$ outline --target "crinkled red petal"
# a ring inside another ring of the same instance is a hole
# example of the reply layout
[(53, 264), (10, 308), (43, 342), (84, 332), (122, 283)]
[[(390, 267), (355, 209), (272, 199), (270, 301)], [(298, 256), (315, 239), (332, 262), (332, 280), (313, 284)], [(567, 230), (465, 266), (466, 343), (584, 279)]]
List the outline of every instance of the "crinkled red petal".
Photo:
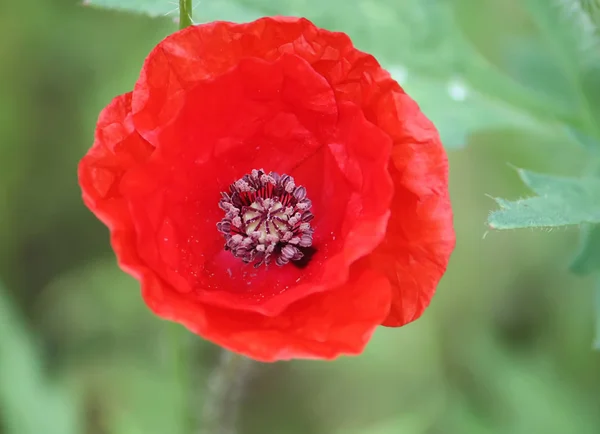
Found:
[(298, 358), (313, 359), (333, 359), (341, 355), (355, 355), (361, 353), (375, 329), (388, 315), (390, 298), (390, 285), (385, 277), (366, 267), (366, 262), (360, 261), (353, 266), (350, 282), (326, 292), (311, 295), (288, 306), (280, 315), (269, 317), (250, 312), (234, 311), (203, 304), (192, 304), (184, 295), (168, 290), (155, 274), (150, 272), (142, 280), (143, 294), (150, 308), (159, 316), (182, 323), (192, 331), (230, 350), (244, 354), (260, 361), (268, 362)]
[[(387, 224), (392, 187), (387, 168), (391, 143), (389, 137), (365, 119), (358, 107), (350, 103), (337, 104), (330, 86), (305, 60), (287, 53), (274, 62), (246, 59), (220, 77), (203, 81), (187, 91), (185, 103), (172, 123), (157, 135), (157, 150), (149, 163), (126, 175), (123, 191), (130, 202), (138, 236), (138, 254), (175, 290), (189, 294), (193, 300), (233, 309), (250, 310), (271, 316), (278, 314), (295, 300), (338, 286), (347, 279), (350, 264), (373, 250), (381, 241)], [(272, 266), (255, 268), (250, 264), (244, 264), (223, 249), (223, 238), (215, 229), (223, 214), (217, 206), (221, 191), (227, 191), (229, 184), (255, 168), (263, 168), (294, 176), (297, 183), (305, 186), (313, 203), (313, 246), (318, 249), (306, 268)]]
[[(423, 115), (416, 104), (389, 75), (372, 56), (355, 49), (347, 35), (317, 28), (306, 19), (264, 18), (251, 23), (239, 24), (219, 22), (190, 28), (169, 37), (149, 56), (135, 93), (134, 102), (135, 121), (144, 136), (152, 140), (160, 129), (171, 121), (181, 107), (179, 91), (193, 85), (196, 81), (222, 74), (244, 57), (252, 56), (269, 60), (290, 52), (302, 57), (330, 83), (338, 101), (350, 101), (360, 106), (366, 118), (391, 136), (394, 143), (394, 165), (389, 169), (394, 175), (395, 192), (386, 243), (376, 256), (395, 289), (395, 305), (385, 325), (401, 325), (418, 317), (428, 304), (446, 267), (455, 243), (455, 238), (447, 187), (447, 158), (434, 127)], [(410, 233), (403, 229), (412, 226)]]
[(388, 276), (392, 285), (393, 299), (390, 314), (382, 325), (398, 327), (417, 319), (430, 303), (440, 279), (446, 270), (452, 252), (455, 246), (455, 234), (453, 226), (453, 217), (448, 188), (448, 161), (437, 131), (434, 126), (423, 114), (416, 103), (402, 91), (390, 78), (379, 81), (381, 87), (391, 89), (388, 93), (373, 102), (367, 110), (367, 116), (391, 136), (394, 141), (390, 171), (395, 187), (391, 208), (391, 216), (384, 241), (370, 256), (372, 266)]
[(78, 171), (79, 182), (82, 189), (84, 202), (110, 230), (112, 247), (115, 251), (121, 267), (135, 276), (140, 278), (140, 262), (135, 244), (136, 238), (133, 223), (126, 200), (122, 196), (120, 192), (121, 181), (125, 173), (148, 159), (154, 148), (141, 137), (133, 127), (131, 116), (131, 92), (117, 97), (100, 113), (96, 129), (94, 144), (79, 164)]
[[(199, 334), (233, 350), (264, 361), (298, 357), (327, 358), (360, 352), (376, 324), (399, 326), (417, 318), (428, 304), (447, 264), (455, 242), (447, 185), (447, 159), (436, 131), (415, 104), (371, 56), (355, 49), (346, 35), (319, 29), (305, 19), (265, 18), (248, 24), (216, 23), (190, 27), (163, 40), (149, 56), (133, 93), (118, 97), (100, 115), (95, 144), (78, 168), (85, 202), (110, 228), (112, 243), (122, 266), (142, 281), (144, 300), (159, 315), (182, 323)], [(310, 191), (319, 220), (321, 256), (315, 256), (314, 267), (297, 274), (290, 268), (274, 277), (258, 276), (242, 291), (245, 276), (239, 263), (224, 251), (214, 225), (221, 214), (208, 200), (253, 167), (290, 173)], [(390, 137), (393, 143), (392, 160), (386, 171)], [(230, 101), (236, 101), (243, 110), (232, 111)], [(390, 207), (390, 174), (395, 187)], [(269, 139), (246, 147), (249, 139)], [(242, 81), (222, 84), (236, 74)], [(385, 240), (380, 242), (391, 210)], [(194, 276), (209, 269), (214, 275)], [(281, 291), (283, 281), (290, 287)]]

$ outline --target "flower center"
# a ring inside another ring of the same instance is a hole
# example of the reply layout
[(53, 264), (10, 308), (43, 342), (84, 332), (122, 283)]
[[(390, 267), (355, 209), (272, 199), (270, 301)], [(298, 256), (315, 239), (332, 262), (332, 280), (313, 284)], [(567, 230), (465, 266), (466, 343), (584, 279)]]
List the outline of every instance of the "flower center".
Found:
[(296, 185), (293, 178), (287, 174), (280, 175), (274, 172), (266, 173), (262, 170), (252, 170), (252, 172), (231, 184), (228, 193), (223, 192), (218, 206), (225, 212), (225, 216), (216, 226), (225, 238), (225, 249), (246, 263), (253, 262), (255, 267), (275, 261), (278, 266), (282, 266), (292, 261), (298, 261), (304, 257), (303, 249), (311, 246), (313, 231), (309, 223), (314, 217), (310, 210), (312, 203), (306, 196), (306, 188)]

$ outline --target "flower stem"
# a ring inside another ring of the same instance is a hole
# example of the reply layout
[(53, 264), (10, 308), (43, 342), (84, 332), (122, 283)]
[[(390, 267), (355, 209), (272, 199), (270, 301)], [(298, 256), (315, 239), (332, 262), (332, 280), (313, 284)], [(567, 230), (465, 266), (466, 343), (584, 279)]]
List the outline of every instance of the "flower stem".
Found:
[(193, 428), (195, 420), (192, 415), (192, 407), (190, 397), (189, 385), (192, 379), (191, 377), (193, 360), (192, 344), (189, 331), (179, 324), (168, 324), (165, 328), (165, 338), (168, 343), (168, 364), (172, 377), (172, 381), (181, 385), (181, 406), (178, 420), (180, 425), (178, 429), (173, 432), (186, 433), (190, 432)]
[(179, 29), (183, 29), (189, 26), (193, 25), (192, 16), (192, 0), (179, 0)]
[(201, 434), (235, 434), (240, 401), (251, 370), (252, 364), (251, 360), (237, 354), (224, 350), (217, 366), (209, 378), (201, 421), (202, 425)]

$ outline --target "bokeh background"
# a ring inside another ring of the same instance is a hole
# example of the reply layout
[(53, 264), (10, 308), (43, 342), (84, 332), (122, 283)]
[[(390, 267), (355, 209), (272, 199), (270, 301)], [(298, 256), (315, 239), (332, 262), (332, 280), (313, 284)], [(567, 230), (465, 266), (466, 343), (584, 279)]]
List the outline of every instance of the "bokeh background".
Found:
[[(584, 128), (597, 120), (593, 102), (581, 108), (586, 96), (600, 91), (590, 84), (573, 94), (569, 56), (557, 56), (551, 38), (543, 39), (518, 0), (278, 0), (204, 0), (195, 10), (196, 19), (244, 20), (263, 14), (302, 14), (329, 28), (348, 32), (359, 48), (375, 53), (439, 125), (450, 156), (452, 193), (458, 242), (450, 267), (428, 312), (416, 322), (400, 329), (379, 329), (363, 355), (330, 362), (300, 361), (256, 366), (243, 399), (239, 425), (241, 434), (597, 434), (600, 430), (600, 354), (594, 350), (594, 277), (573, 276), (567, 270), (578, 243), (578, 229), (490, 232), (484, 223), (495, 202), (487, 195), (516, 198), (530, 194), (520, 182), (512, 166), (559, 174), (579, 174), (588, 159), (583, 147), (558, 132), (564, 119)], [(184, 434), (197, 432), (207, 378), (218, 358), (217, 348), (175, 325), (156, 319), (143, 304), (136, 282), (119, 270), (109, 245), (107, 229), (82, 205), (75, 167), (92, 142), (96, 116), (112, 97), (131, 89), (147, 52), (176, 27), (171, 17), (157, 18), (85, 7), (72, 0), (0, 1), (0, 13), (0, 434)], [(572, 31), (575, 18), (569, 8), (560, 11), (565, 21), (551, 28), (558, 35)], [(548, 7), (559, 8), (574, 2), (546, 0)], [(591, 55), (572, 46), (576, 57)]]

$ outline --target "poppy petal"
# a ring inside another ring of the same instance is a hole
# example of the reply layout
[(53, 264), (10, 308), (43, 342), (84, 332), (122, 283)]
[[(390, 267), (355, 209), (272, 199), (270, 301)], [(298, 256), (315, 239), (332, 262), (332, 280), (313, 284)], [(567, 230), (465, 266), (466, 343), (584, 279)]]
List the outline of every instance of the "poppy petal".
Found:
[[(341, 284), (347, 279), (349, 266), (359, 258), (369, 253), (381, 242), (389, 216), (389, 205), (393, 189), (388, 170), (391, 139), (365, 119), (360, 109), (351, 103), (337, 104), (328, 83), (311, 69), (306, 61), (294, 55), (282, 55), (272, 63), (250, 58), (217, 78), (201, 81), (186, 93), (187, 100), (169, 127), (165, 127), (156, 137), (157, 150), (148, 163), (127, 174), (122, 190), (129, 200), (138, 235), (138, 254), (175, 290), (187, 293), (195, 300), (236, 310), (250, 310), (270, 316), (277, 315), (291, 303), (316, 292), (324, 291)], [(251, 264), (244, 264), (223, 249), (223, 239), (215, 227), (223, 215), (217, 205), (222, 191), (227, 191), (229, 184), (254, 168), (264, 168), (282, 173), (287, 171), (306, 187), (314, 208), (314, 245), (318, 250), (307, 267), (302, 269), (291, 266), (253, 268)], [(271, 125), (271, 119), (280, 121), (285, 114), (288, 122)]]
[(135, 234), (127, 203), (120, 193), (120, 183), (125, 173), (148, 159), (154, 148), (135, 131), (131, 117), (131, 102), (132, 96), (131, 92), (117, 97), (100, 113), (95, 134), (95, 143), (78, 165), (79, 182), (82, 188), (84, 201), (109, 228), (111, 235), (111, 243), (117, 255), (120, 265), (135, 276), (138, 276), (139, 259), (135, 247)]
[(200, 304), (191, 304), (180, 295), (164, 290), (164, 286), (152, 274), (143, 279), (143, 295), (150, 308), (159, 316), (182, 323), (192, 331), (232, 351), (248, 355), (254, 359), (265, 362), (298, 358), (311, 359), (333, 359), (341, 355), (353, 355), (361, 353), (378, 324), (387, 316), (390, 306), (390, 285), (385, 277), (367, 268), (367, 262), (361, 261), (353, 266), (349, 282), (328, 292), (315, 294), (292, 304), (278, 316), (268, 317), (253, 312), (238, 312), (233, 316), (229, 310)]

